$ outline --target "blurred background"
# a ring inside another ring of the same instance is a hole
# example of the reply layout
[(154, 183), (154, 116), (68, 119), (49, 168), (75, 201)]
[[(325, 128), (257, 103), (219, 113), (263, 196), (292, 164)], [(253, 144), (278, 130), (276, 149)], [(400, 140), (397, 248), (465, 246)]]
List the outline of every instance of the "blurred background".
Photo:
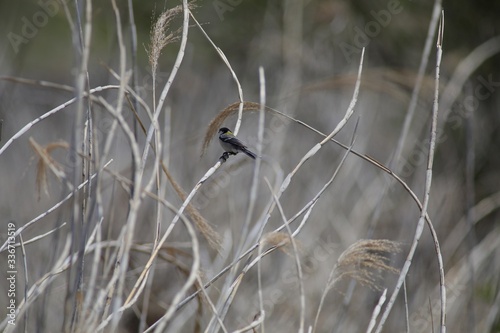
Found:
[[(348, 146), (359, 118), (354, 149), (375, 159), (398, 173), (422, 201), (424, 189), (436, 59), (434, 30), (432, 40), (407, 137), (401, 141), (427, 39), (435, 3), (400, 0), (372, 1), (301, 0), (297, 1), (198, 0), (192, 12), (215, 44), (224, 52), (242, 85), (244, 101), (259, 102), (259, 65), (265, 70), (267, 105), (304, 122), (322, 132), (330, 133), (345, 114), (354, 90), (362, 47), (366, 47), (359, 98), (352, 118), (335, 139)], [(449, 332), (500, 332), (500, 22), (500, 2), (484, 1), (444, 1), (445, 24), (441, 70), (439, 131), (429, 209), (429, 213), (441, 244), (448, 292), (447, 323)], [(306, 300), (306, 325), (312, 325), (329, 274), (341, 252), (361, 238), (389, 239), (400, 243), (401, 251), (389, 257), (391, 267), (401, 268), (412, 241), (420, 212), (410, 195), (384, 171), (350, 153), (330, 188), (322, 195), (296, 240), (299, 244)], [(45, 81), (74, 87), (80, 55), (73, 41), (71, 24), (78, 26), (75, 3), (67, 1), (67, 10), (56, 0), (0, 1), (0, 118), (2, 125), (0, 148), (27, 123), (74, 97), (73, 92), (39, 83)], [(230, 158), (193, 198), (193, 205), (221, 237), (223, 250), (218, 253), (200, 236), (202, 282), (206, 282), (235, 259), (241, 245), (246, 249), (257, 241), (255, 232), (273, 198), (264, 178), (276, 186), (297, 164), (305, 153), (324, 138), (303, 126), (266, 111), (262, 167), (257, 190), (258, 197), (250, 217), (250, 235), (241, 234), (249, 205), (254, 162), (241, 154)], [(238, 101), (238, 92), (230, 71), (192, 20), (185, 55), (159, 118), (164, 146), (163, 160), (176, 182), (188, 193), (223, 153), (215, 139), (202, 156), (202, 145), (210, 121), (227, 106)], [(0, 154), (0, 241), (5, 243), (9, 221), (21, 227), (59, 202), (71, 190), (49, 170), (41, 171), (33, 141), (45, 149), (68, 176), (75, 167), (74, 155), (67, 148), (74, 132), (75, 106), (71, 105), (34, 126)], [(426, 332), (439, 328), (439, 271), (433, 241), (426, 226), (406, 281), (408, 318), (406, 322), (404, 297), (401, 292), (385, 326), (384, 332)], [(345, 279), (329, 292), (318, 320), (317, 332), (364, 332), (383, 288), (392, 293), (398, 274), (379, 272), (383, 276), (370, 287)], [(278, 333), (298, 330), (300, 306), (294, 258), (278, 250), (261, 260), (267, 329)], [(132, 1), (138, 41), (136, 62), (132, 57), (129, 9), (126, 1), (118, 1), (127, 53), (127, 70), (136, 67), (137, 93), (153, 108), (153, 81), (147, 52), (152, 23), (164, 10), (180, 4), (176, 1)], [(109, 70), (120, 71), (115, 15), (110, 1), (93, 1), (88, 83), (90, 88), (119, 83)], [(118, 330), (122, 332), (139, 332), (162, 316), (187, 275), (168, 260), (158, 260), (147, 298), (142, 295), (136, 305), (123, 313)], [(289, 219), (313, 198), (337, 169), (346, 150), (330, 142), (300, 169), (279, 201)], [(45, 332), (61, 331), (72, 312), (66, 308), (74, 280), (71, 269), (59, 275), (18, 320), (17, 330)], [(17, 305), (24, 298), (24, 286), (30, 287), (52, 268), (70, 230), (69, 223), (47, 237), (26, 246), (28, 278), (26, 282), (19, 248), (17, 252)], [(101, 193), (104, 207), (103, 240), (117, 240), (127, 217), (129, 192), (111, 174), (103, 172)], [(248, 324), (259, 314), (256, 267), (244, 277), (223, 322), (231, 332)], [(206, 329), (212, 315), (207, 305), (195, 299), (176, 313), (167, 330), (173, 332), (195, 332)], [(144, 198), (133, 239), (137, 246), (152, 244), (156, 227), (156, 200)], [(66, 204), (21, 233), (25, 241), (70, 221), (72, 204)], [(114, 159), (109, 169), (131, 179), (130, 145), (119, 130), (108, 157)], [(191, 264), (189, 239), (184, 228), (176, 228), (168, 240), (166, 253), (175, 263)], [(163, 49), (158, 68), (156, 98), (166, 83), (179, 50), (180, 39)], [(113, 120), (100, 105), (92, 104), (98, 157)], [(254, 152), (257, 148), (258, 112), (245, 112), (239, 136)], [(148, 253), (132, 252), (125, 290), (128, 294), (148, 258)], [(227, 273), (207, 290), (215, 303), (230, 278)], [(167, 181), (161, 190), (165, 199), (179, 207), (183, 202)], [(0, 299), (2, 321), (9, 299), (7, 281), (2, 277)], [(276, 208), (263, 232), (271, 232), (283, 223)], [(182, 13), (172, 20), (170, 30), (180, 37)], [(115, 106), (117, 91), (107, 90), (98, 94)], [(126, 102), (122, 114), (131, 125), (135, 116)], [(175, 213), (163, 211), (162, 230), (167, 228)], [(91, 288), (105, 288), (109, 277), (103, 274)], [(1, 273), (7, 277), (7, 254), (0, 254)], [(223, 125), (234, 129), (236, 116), (229, 116)], [(142, 152), (146, 138), (139, 129), (138, 140)], [(144, 110), (138, 110), (139, 117), (149, 126)], [(31, 79), (38, 82), (22, 82), (13, 78)], [(154, 159), (150, 154), (147, 174)], [(47, 188), (42, 186), (45, 173)]]

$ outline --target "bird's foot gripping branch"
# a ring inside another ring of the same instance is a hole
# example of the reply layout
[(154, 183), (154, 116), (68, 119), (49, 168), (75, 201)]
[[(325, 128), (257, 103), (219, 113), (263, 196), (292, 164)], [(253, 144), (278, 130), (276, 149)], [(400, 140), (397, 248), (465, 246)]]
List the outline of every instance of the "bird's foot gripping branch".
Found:
[(222, 163), (226, 162), (230, 155), (237, 155), (237, 153), (228, 152), (224, 152), (220, 158), (219, 159), (220, 162)]

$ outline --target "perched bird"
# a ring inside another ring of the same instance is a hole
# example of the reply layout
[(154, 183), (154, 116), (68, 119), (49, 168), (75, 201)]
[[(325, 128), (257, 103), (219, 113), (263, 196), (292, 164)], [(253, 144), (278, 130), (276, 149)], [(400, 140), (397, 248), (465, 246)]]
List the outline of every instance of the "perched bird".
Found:
[(235, 155), (239, 152), (243, 152), (254, 160), (256, 158), (256, 154), (247, 149), (247, 147), (237, 138), (234, 135), (227, 127), (223, 127), (218, 130), (219, 136), (219, 141), (222, 147), (227, 154), (231, 154)]

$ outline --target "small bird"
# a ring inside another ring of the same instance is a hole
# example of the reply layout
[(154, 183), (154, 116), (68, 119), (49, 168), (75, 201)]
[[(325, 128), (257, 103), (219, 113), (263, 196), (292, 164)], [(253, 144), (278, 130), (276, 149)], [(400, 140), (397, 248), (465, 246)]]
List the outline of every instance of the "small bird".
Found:
[(234, 135), (228, 128), (223, 127), (218, 130), (219, 136), (219, 141), (222, 147), (226, 153), (236, 155), (239, 151), (244, 153), (253, 159), (256, 159), (256, 154), (247, 149), (247, 147), (237, 138)]

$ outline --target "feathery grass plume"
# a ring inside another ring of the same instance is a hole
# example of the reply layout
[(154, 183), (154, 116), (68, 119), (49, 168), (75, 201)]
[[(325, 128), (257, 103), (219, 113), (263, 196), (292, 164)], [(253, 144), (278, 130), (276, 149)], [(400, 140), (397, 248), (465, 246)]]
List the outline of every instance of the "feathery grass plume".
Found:
[(400, 252), (399, 243), (393, 241), (380, 239), (381, 240), (360, 240), (348, 247), (339, 257), (328, 282), (327, 289), (331, 289), (335, 283), (345, 277), (349, 277), (354, 279), (365, 285), (377, 290), (381, 290), (381, 286), (377, 284), (377, 279), (381, 277), (382, 272), (389, 272), (396, 273), (399, 271), (388, 264), (389, 259), (388, 255)]
[(158, 65), (158, 60), (161, 54), (163, 48), (170, 43), (174, 42), (179, 39), (178, 31), (168, 31), (168, 35), (167, 32), (168, 28), (172, 20), (178, 15), (182, 12), (182, 5), (178, 5), (165, 11), (160, 15), (151, 28), (151, 33), (150, 31), (151, 38), (149, 46), (146, 50), (153, 73), (155, 73), (157, 69)]
[(50, 155), (53, 150), (57, 148), (63, 148), (68, 149), (69, 147), (68, 143), (63, 141), (50, 143), (44, 147), (40, 145), (30, 136), (29, 141), (31, 146), (34, 150), (38, 156), (38, 159), (36, 169), (37, 170), (36, 183), (38, 191), (38, 200), (40, 200), (41, 194), (42, 189), (46, 195), (49, 196), (48, 188), (47, 175), (47, 168), (49, 168), (60, 181), (65, 175), (63, 169), (60, 163), (54, 160)]
[(261, 242), (261, 246), (268, 245), (275, 246), (277, 247), (285, 253), (290, 256), (294, 255), (290, 251), (288, 244), (290, 246), (291, 242), (290, 236), (286, 233), (282, 232), (270, 232), (262, 236)]
[(352, 278), (369, 287), (378, 290), (382, 290), (381, 286), (377, 284), (377, 279), (381, 277), (382, 272), (387, 272), (398, 273), (397, 269), (387, 264), (389, 260), (388, 255), (400, 252), (399, 243), (394, 241), (379, 239), (381, 240), (359, 240), (344, 250), (337, 260), (337, 262), (332, 269), (328, 278), (327, 284), (323, 291), (315, 318), (313, 328), (314, 333), (317, 325), (320, 313), (323, 307), (326, 296), (336, 283), (346, 277)]
[[(229, 105), (225, 109), (218, 113), (214, 119), (209, 123), (203, 142), (201, 156), (203, 156), (206, 150), (212, 139), (222, 125), (225, 120), (230, 116), (234, 114), (238, 111), (240, 102), (236, 102)], [(260, 107), (260, 103), (250, 102), (244, 102), (243, 111), (258, 111)], [(264, 108), (269, 111), (268, 107)]]

